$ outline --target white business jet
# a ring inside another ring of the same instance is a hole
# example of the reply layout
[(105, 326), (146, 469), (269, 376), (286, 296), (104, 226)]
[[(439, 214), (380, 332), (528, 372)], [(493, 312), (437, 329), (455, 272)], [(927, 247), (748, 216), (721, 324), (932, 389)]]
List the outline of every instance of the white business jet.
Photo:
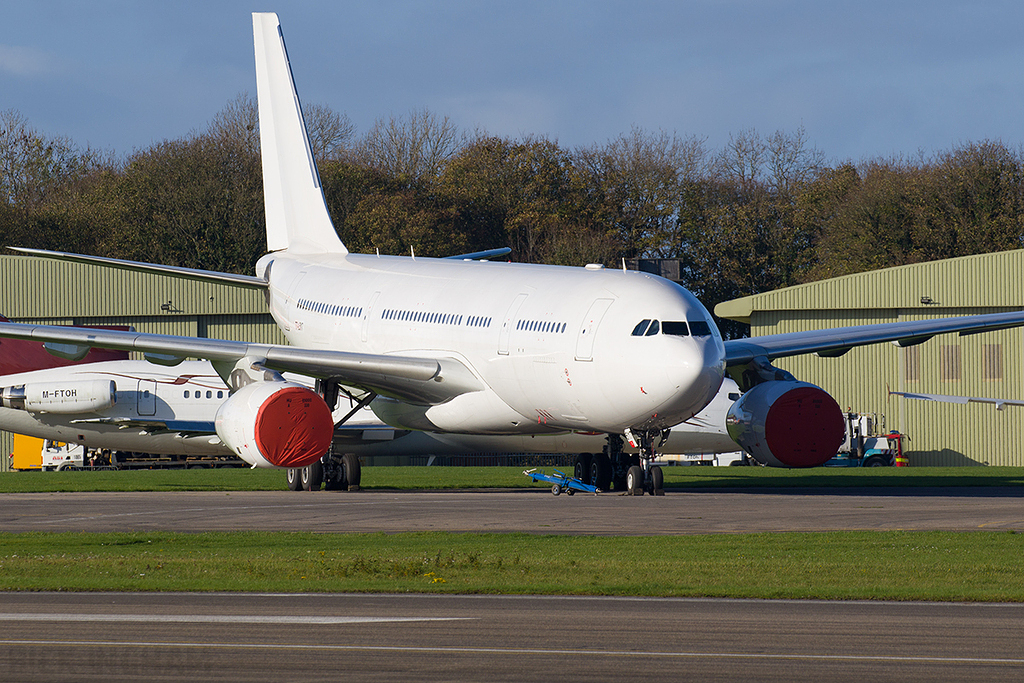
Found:
[[(785, 334), (724, 342), (708, 311), (683, 287), (649, 274), (588, 266), (579, 268), (480, 261), (350, 254), (338, 237), (326, 208), (277, 14), (253, 14), (268, 252), (249, 276), (53, 252), (23, 251), (63, 259), (224, 282), (266, 290), (270, 311), (291, 345), (281, 346), (199, 338), (0, 323), (0, 335), (45, 341), (51, 351), (73, 357), (93, 346), (142, 352), (149, 361), (171, 366), (189, 357), (208, 358), (231, 392), (216, 414), (215, 429), (220, 440), (252, 466), (298, 468), (320, 461), (329, 448), (336, 420), (330, 409), (340, 391), (349, 394), (394, 428), (469, 435), (523, 435), (578, 431), (607, 433), (609, 445), (596, 461), (602, 477), (624, 466), (630, 493), (660, 492), (663, 474), (652, 462), (657, 442), (674, 426), (691, 418), (715, 398), (727, 369), (745, 393), (729, 412), (729, 433), (745, 450), (764, 462), (795, 467), (816, 466), (831, 458), (844, 438), (845, 424), (840, 406), (824, 391), (770, 365), (774, 358), (807, 353), (836, 356), (857, 345), (900, 340), (912, 344), (944, 332), (972, 333), (1024, 324), (1024, 313), (1017, 312)], [(623, 437), (641, 450), (640, 466), (622, 456)], [(285, 371), (316, 379), (316, 391), (281, 377)]]

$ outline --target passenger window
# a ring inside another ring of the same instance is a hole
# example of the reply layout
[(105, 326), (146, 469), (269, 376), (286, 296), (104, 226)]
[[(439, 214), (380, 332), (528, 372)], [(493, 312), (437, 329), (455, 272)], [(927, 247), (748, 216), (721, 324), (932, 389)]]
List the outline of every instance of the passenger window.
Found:
[(662, 333), (667, 335), (680, 336), (689, 336), (689, 330), (686, 322), (680, 321), (665, 321), (662, 325)]
[(645, 319), (636, 325), (632, 332), (632, 336), (643, 336), (646, 331), (648, 326), (651, 322), (650, 319)]
[(206, 398), (212, 398), (212, 391), (208, 390), (206, 393)]
[(689, 322), (691, 333), (695, 336), (712, 336), (711, 326), (705, 321), (691, 321)]
[(658, 320), (652, 320), (651, 324), (646, 333), (646, 336), (653, 336), (658, 334), (660, 329), (660, 325)]
[(190, 397), (190, 392), (189, 390), (185, 390), (184, 393), (184, 398), (186, 398), (186, 399)]

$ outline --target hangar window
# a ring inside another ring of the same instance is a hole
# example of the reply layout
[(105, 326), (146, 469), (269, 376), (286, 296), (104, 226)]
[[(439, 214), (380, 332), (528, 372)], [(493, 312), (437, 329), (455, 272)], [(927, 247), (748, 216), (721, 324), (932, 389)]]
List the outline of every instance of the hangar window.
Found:
[(903, 348), (904, 356), (904, 377), (906, 381), (920, 381), (920, 347), (917, 345)]
[(958, 345), (943, 345), (941, 349), (940, 369), (942, 381), (959, 381), (961, 378), (961, 347)]
[(1001, 344), (985, 344), (983, 347), (983, 370), (982, 372), (983, 380), (990, 381), (998, 381), (1003, 379), (1003, 357)]

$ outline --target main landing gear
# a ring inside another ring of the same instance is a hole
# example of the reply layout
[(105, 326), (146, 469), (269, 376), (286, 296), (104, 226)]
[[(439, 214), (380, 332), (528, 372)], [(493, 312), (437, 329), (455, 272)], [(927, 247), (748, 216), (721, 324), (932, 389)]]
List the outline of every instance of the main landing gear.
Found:
[(320, 490), (322, 485), (328, 490), (342, 490), (355, 491), (359, 490), (361, 475), (361, 466), (358, 458), (355, 454), (347, 453), (339, 457), (328, 454), (323, 459), (301, 468), (289, 468), (286, 473), (288, 488), (293, 491), (305, 490), (310, 491)]
[(602, 453), (582, 453), (576, 456), (574, 464), (574, 477), (603, 491), (614, 490), (629, 495), (641, 495), (645, 493), (658, 496), (664, 495), (663, 473), (660, 466), (652, 465), (656, 455), (654, 441), (660, 436), (659, 446), (668, 437), (668, 430), (658, 430), (635, 432), (627, 431), (626, 435), (639, 450), (638, 454), (623, 453), (623, 438), (617, 434), (610, 434)]
[[(361, 467), (359, 459), (355, 454), (347, 453), (340, 456), (334, 454), (334, 444), (320, 460), (302, 468), (288, 468), (286, 476), (288, 489), (295, 491), (305, 490), (310, 491), (320, 490), (322, 484), (328, 490), (338, 490), (359, 491), (361, 477)], [(340, 394), (344, 394), (353, 406), (349, 412), (338, 420), (339, 409), (333, 409), (335, 414), (335, 427), (345, 423), (354, 415), (377, 397), (373, 391), (361, 396), (356, 396), (344, 389), (334, 380), (317, 380), (316, 389), (328, 405), (336, 408)]]

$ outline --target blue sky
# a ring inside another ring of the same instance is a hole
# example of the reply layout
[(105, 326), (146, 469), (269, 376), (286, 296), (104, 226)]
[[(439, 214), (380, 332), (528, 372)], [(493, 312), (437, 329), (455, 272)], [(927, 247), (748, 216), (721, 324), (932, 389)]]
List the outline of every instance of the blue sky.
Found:
[(0, 0), (0, 110), (16, 108), (40, 131), (122, 154), (200, 129), (240, 91), (255, 92), (250, 11), (267, 9), (280, 15), (302, 101), (322, 103), (348, 115), (361, 133), (377, 119), (425, 107), (468, 130), (481, 129), (504, 137), (547, 136), (569, 147), (602, 144), (636, 127), (704, 137), (716, 149), (740, 131), (754, 129), (763, 134), (804, 126), (808, 140), (832, 161), (946, 150), (961, 142), (997, 139), (1015, 148), (1024, 141), (1020, 119), (1024, 109), (1024, 2), (778, 1), (563, 0), (499, 2), (319, 1), (250, 4), (227, 0), (196, 2), (65, 2)]

